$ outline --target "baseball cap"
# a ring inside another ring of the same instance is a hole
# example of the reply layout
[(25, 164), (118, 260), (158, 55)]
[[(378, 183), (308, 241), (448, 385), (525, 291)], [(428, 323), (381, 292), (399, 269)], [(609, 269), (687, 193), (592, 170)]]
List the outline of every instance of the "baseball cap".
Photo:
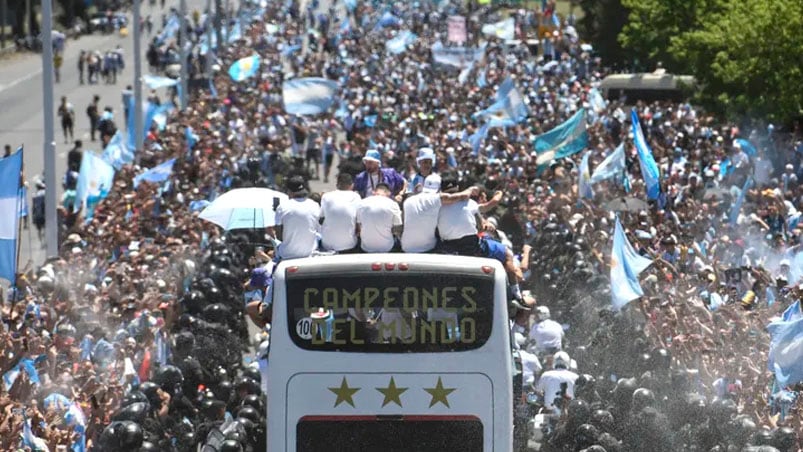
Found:
[(365, 161), (373, 161), (379, 163), (381, 163), (381, 156), (377, 150), (368, 150), (362, 160)]
[(250, 278), (249, 285), (253, 287), (264, 287), (268, 285), (270, 278), (268, 274), (266, 269), (262, 267), (259, 267), (254, 269), (251, 273)]
[(435, 154), (434, 150), (428, 147), (425, 147), (420, 149), (418, 155), (416, 159), (417, 162), (421, 162), (423, 160), (430, 160), (435, 161)]
[(288, 193), (295, 194), (306, 194), (307, 192), (305, 180), (302, 176), (291, 176), (286, 183), (286, 186)]
[(427, 193), (436, 193), (440, 191), (441, 185), (441, 177), (437, 174), (432, 174), (427, 176), (423, 184), (422, 192)]

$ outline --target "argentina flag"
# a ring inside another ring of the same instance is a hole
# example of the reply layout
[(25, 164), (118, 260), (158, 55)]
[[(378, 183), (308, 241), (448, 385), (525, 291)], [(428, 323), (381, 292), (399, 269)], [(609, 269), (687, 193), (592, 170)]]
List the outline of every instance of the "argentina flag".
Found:
[(339, 85), (334, 81), (323, 78), (302, 78), (285, 81), (282, 86), (282, 92), (285, 111), (290, 114), (299, 115), (313, 115), (322, 113), (328, 110), (335, 100)]
[(122, 132), (118, 130), (109, 142), (103, 152), (103, 159), (117, 170), (134, 161), (134, 154), (124, 139)]
[(115, 171), (113, 166), (105, 160), (93, 152), (88, 151), (83, 153), (76, 189), (76, 194), (72, 211), (77, 212), (83, 207), (85, 210), (85, 218), (91, 218), (92, 206), (88, 206), (88, 199), (93, 198), (95, 204), (107, 196), (112, 187)]
[(515, 39), (515, 18), (512, 17), (495, 23), (483, 25), (481, 30), (484, 35), (491, 37), (495, 37), (505, 41), (509, 41)]
[(658, 199), (661, 191), (660, 184), (660, 171), (650, 148), (645, 139), (636, 110), (632, 108), (631, 113), (632, 131), (634, 138), (634, 143), (637, 149), (640, 167), (645, 184), (648, 198), (654, 200)]
[(169, 77), (147, 74), (142, 77), (143, 83), (151, 89), (157, 89), (161, 88), (174, 86), (178, 84), (178, 80)]
[(167, 180), (172, 172), (173, 165), (175, 164), (176, 159), (174, 158), (144, 172), (135, 177), (133, 183), (135, 190), (141, 182), (159, 183)]
[(612, 306), (617, 311), (633, 300), (644, 295), (638, 279), (639, 274), (651, 265), (652, 261), (638, 254), (628, 240), (617, 216), (615, 227), (612, 250), (610, 258), (610, 271)]
[(260, 66), (260, 58), (257, 54), (238, 60), (231, 65), (228, 72), (232, 80), (236, 82), (240, 82), (252, 77), (257, 74)]
[[(22, 147), (18, 151), (8, 157), (0, 159), (0, 212), (19, 212), (19, 187), (23, 158)], [(18, 237), (18, 215), (7, 214), (0, 216), (0, 277), (14, 283), (16, 271), (16, 244)]]
[(404, 52), (410, 44), (412, 44), (417, 39), (417, 35), (409, 31), (405, 30), (398, 33), (395, 37), (391, 39), (386, 42), (386, 49), (389, 53), (394, 54), (399, 54)]
[(540, 166), (548, 164), (554, 160), (561, 159), (579, 152), (588, 146), (588, 136), (586, 128), (586, 111), (582, 108), (566, 121), (553, 129), (535, 138), (535, 149), (538, 155), (535, 162)]
[(624, 143), (622, 143), (595, 168), (590, 180), (591, 184), (595, 184), (614, 177), (623, 173), (626, 169), (626, 163), (624, 147)]
[(526, 119), (529, 114), (529, 109), (525, 103), (523, 98), (518, 91), (512, 79), (508, 76), (498, 89), (496, 102), (485, 110), (476, 113), (475, 117), (483, 118), (487, 120), (490, 127), (495, 127), (512, 126)]

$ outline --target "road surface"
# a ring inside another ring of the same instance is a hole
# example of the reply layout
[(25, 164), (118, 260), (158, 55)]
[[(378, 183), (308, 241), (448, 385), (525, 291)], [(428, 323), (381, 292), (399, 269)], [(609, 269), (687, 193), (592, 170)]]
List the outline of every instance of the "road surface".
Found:
[[(93, 142), (89, 140), (89, 120), (86, 114), (86, 108), (95, 94), (100, 96), (101, 107), (110, 106), (114, 109), (115, 121), (120, 128), (125, 128), (121, 94), (127, 85), (133, 85), (133, 28), (126, 39), (117, 34), (105, 35), (86, 35), (77, 40), (67, 41), (61, 73), (61, 82), (54, 86), (54, 103), (57, 110), (60, 97), (65, 95), (75, 108), (75, 139), (82, 139), (85, 150), (101, 151), (99, 141)], [(40, 54), (16, 54), (0, 61), (0, 144), (9, 144), (14, 149), (24, 144), (24, 171), (32, 191), (34, 176), (43, 174), (44, 118), (43, 113), (42, 58)], [(123, 48), (126, 68), (118, 77), (117, 84), (79, 85), (77, 66), (78, 56), (81, 50), (112, 50), (119, 45)], [(38, 239), (34, 229), (31, 225), (28, 230), (23, 230), (21, 236), (20, 269), (24, 268), (29, 261), (33, 266), (40, 265), (46, 257), (45, 251)], [(73, 143), (65, 143), (55, 110), (56, 172), (58, 180), (58, 198), (61, 196), (61, 179), (66, 170), (66, 156)], [(143, 0), (141, 12), (143, 18), (150, 15), (154, 23), (154, 35), (161, 27), (161, 15), (169, 12), (170, 7), (178, 7), (178, 0), (168, 0), (164, 10), (157, 5), (151, 6)], [(207, 0), (187, 0), (188, 11), (204, 11)], [(143, 33), (142, 45), (143, 57), (143, 74), (147, 74), (148, 66), (144, 58), (150, 39), (147, 33)], [(134, 14), (128, 12), (130, 22)], [(147, 88), (143, 88), (144, 96), (148, 93)]]

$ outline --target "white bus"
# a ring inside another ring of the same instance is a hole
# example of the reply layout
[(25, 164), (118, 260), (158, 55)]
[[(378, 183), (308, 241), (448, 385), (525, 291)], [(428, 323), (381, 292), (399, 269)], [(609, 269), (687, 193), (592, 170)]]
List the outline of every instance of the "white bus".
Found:
[(307, 258), (282, 262), (275, 273), (267, 392), (268, 451), (491, 451), (506, 452), (513, 449), (513, 376), (506, 292), (506, 275), (501, 264), (491, 259), (431, 254), (358, 254)]

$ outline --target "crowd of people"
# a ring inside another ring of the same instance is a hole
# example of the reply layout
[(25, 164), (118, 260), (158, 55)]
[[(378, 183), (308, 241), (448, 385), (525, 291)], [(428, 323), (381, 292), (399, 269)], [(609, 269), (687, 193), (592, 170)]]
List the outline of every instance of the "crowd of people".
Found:
[[(481, 60), (468, 73), (434, 62), (429, 47), (447, 36), (447, 16), (467, 15), (469, 45), (479, 42), (481, 25), (502, 19), (495, 10), (445, 1), (394, 4), (394, 25), (376, 25), (386, 11), (360, 1), (353, 11), (337, 2), (327, 12), (293, 2), (269, 1), (233, 45), (217, 49), (220, 68), (258, 52), (262, 67), (254, 78), (235, 83), (222, 70), (214, 77), (214, 90), (194, 90), (189, 108), (171, 114), (165, 130), (151, 129), (136, 166), (128, 165), (116, 174), (114, 187), (88, 220), (63, 223), (61, 252), (36, 269), (25, 269), (4, 299), (0, 450), (57, 450), (86, 442), (90, 450), (195, 450), (200, 444), (216, 451), (264, 450), (266, 420), (259, 363), (265, 350), (249, 351), (267, 335), (249, 338), (243, 292), (268, 283), (264, 266), (277, 254), (292, 259), (293, 230), (284, 227), (281, 247), (272, 251), (268, 231), (226, 232), (197, 218), (198, 206), (233, 187), (268, 186), (307, 196), (310, 178), (337, 178), (337, 191), (307, 198), (324, 213), (323, 248), (340, 252), (405, 250), (492, 254), (475, 237), (484, 231), (518, 287), (512, 327), (530, 387), (543, 393), (545, 407), (562, 413), (541, 450), (753, 450), (798, 451), (801, 428), (796, 386), (777, 388), (766, 366), (768, 349), (767, 323), (803, 295), (797, 208), (801, 208), (801, 130), (754, 120), (725, 124), (689, 104), (665, 101), (634, 105), (661, 172), (661, 198), (616, 208), (609, 202), (624, 197), (646, 200), (625, 99), (596, 108), (589, 91), (606, 75), (605, 65), (577, 37), (571, 18), (564, 18), (559, 32), (544, 39), (541, 52), (490, 38)], [(582, 107), (589, 109), (588, 146), (592, 170), (622, 142), (626, 150), (627, 183), (618, 178), (596, 183), (591, 200), (578, 194), (580, 153), (539, 166), (532, 144), (535, 137), (562, 123)], [(654, 262), (640, 277), (645, 295), (619, 312), (611, 311), (608, 250), (617, 213), (634, 248)], [(328, 113), (313, 117), (293, 117), (282, 110), (282, 81), (301, 76), (323, 76), (340, 82), (340, 102)], [(482, 125), (471, 116), (493, 102), (495, 87), (511, 76), (529, 109), (528, 118), (512, 127), (492, 128), (475, 153), (471, 137)], [(339, 234), (326, 228), (327, 213), (349, 201), (392, 212), (387, 229), (377, 230), (372, 222)], [(455, 204), (475, 218), (474, 231), (448, 230), (420, 200), (437, 198), (444, 209)], [(133, 176), (170, 158), (178, 158), (166, 183), (133, 185)], [(555, 5), (546, 1), (546, 11), (512, 11), (520, 36), (526, 36)], [(389, 55), (385, 44), (400, 28), (412, 30), (418, 37), (404, 52)], [(744, 186), (748, 190), (738, 216), (731, 222), (730, 209)], [(555, 401), (554, 382), (565, 382), (564, 398)], [(266, 321), (257, 301), (255, 321)], [(477, 249), (460, 240), (473, 235)], [(410, 226), (423, 235), (404, 237)]]

